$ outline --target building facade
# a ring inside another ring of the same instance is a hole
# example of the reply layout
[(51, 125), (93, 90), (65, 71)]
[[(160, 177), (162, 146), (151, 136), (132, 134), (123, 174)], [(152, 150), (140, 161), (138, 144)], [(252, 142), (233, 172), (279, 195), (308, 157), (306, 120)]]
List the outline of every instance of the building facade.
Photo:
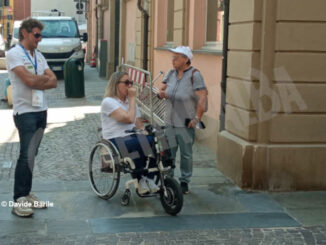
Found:
[[(111, 0), (94, 0), (89, 2), (88, 11), (88, 33), (91, 33), (88, 48), (87, 61), (95, 56), (99, 67), (103, 65), (99, 57), (102, 41), (107, 42), (106, 63), (106, 77), (110, 75), (123, 60), (124, 62), (150, 71), (154, 76), (161, 71), (168, 72), (172, 67), (171, 53), (168, 48), (184, 45), (190, 46), (194, 52), (192, 65), (201, 71), (209, 91), (209, 110), (204, 117), (204, 121), (207, 126), (206, 130), (197, 135), (197, 139), (205, 143), (214, 150), (216, 150), (219, 121), (221, 67), (222, 63), (223, 12), (220, 1), (169, 0), (151, 1), (125, 0), (121, 1)], [(148, 14), (148, 21), (147, 26), (144, 13)], [(148, 40), (145, 48), (145, 44), (145, 40)]]
[(13, 20), (13, 0), (0, 0), (0, 31), (2, 35), (5, 40), (8, 40), (9, 35), (11, 31)]
[[(105, 66), (107, 78), (122, 61), (142, 68), (146, 67), (154, 76), (161, 71), (166, 72), (172, 68), (171, 55), (168, 48), (180, 45), (189, 45), (193, 50), (194, 58), (191, 64), (201, 71), (209, 91), (209, 109), (204, 118), (207, 129), (197, 134), (197, 139), (217, 152), (217, 168), (243, 188), (270, 190), (309, 190), (326, 189), (326, 138), (325, 119), (326, 105), (324, 96), (326, 88), (324, 63), (326, 59), (325, 50), (326, 2), (322, 0), (223, 0), (162, 0), (158, 1), (144, 0), (90, 0), (88, 8), (88, 30), (90, 37), (87, 60), (96, 57), (100, 66)], [(106, 60), (105, 64), (98, 57), (104, 43), (108, 46), (104, 53)], [(226, 82), (225, 94), (221, 92), (221, 80)], [(229, 16), (224, 27), (225, 5)], [(225, 52), (224, 67), (222, 55), (223, 47), (229, 47)], [(222, 42), (224, 36), (228, 39), (226, 44)], [(226, 71), (223, 77), (222, 69)]]
[(13, 0), (14, 5), (13, 12), (13, 19), (16, 20), (22, 20), (26, 18), (31, 16), (31, 0)]
[(239, 186), (252, 189), (277, 190), (313, 190), (326, 189), (326, 127), (326, 98), (326, 73), (323, 67), (326, 63), (326, 28), (326, 2), (322, 0), (312, 0), (308, 2), (304, 0), (230, 0), (229, 49), (228, 53), (225, 128), (218, 136), (218, 168), (226, 175), (232, 178)]

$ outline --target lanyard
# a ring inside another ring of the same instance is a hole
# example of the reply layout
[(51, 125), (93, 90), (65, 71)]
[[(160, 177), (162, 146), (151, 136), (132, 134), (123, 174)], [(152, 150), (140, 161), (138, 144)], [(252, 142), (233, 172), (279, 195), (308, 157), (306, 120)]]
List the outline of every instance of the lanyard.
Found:
[(29, 60), (32, 64), (34, 68), (35, 72), (36, 76), (37, 74), (37, 69), (38, 65), (37, 62), (36, 53), (34, 50), (34, 64), (30, 57), (27, 51), (21, 43), (18, 45), (20, 45), (23, 50), (24, 50), (25, 54)]

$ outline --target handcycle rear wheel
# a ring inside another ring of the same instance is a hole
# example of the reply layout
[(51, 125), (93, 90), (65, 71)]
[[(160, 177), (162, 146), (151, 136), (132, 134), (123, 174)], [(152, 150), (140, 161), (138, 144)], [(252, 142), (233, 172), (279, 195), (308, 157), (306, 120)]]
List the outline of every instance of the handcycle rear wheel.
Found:
[(119, 153), (115, 147), (111, 142), (104, 140), (100, 140), (93, 148), (90, 155), (89, 164), (89, 169), (88, 173), (90, 182), (93, 190), (98, 196), (104, 199), (108, 199), (112, 197), (116, 192), (118, 188), (120, 179)]
[(181, 211), (183, 204), (183, 196), (181, 188), (179, 184), (175, 179), (168, 176), (167, 175), (164, 179), (164, 183), (166, 190), (166, 195), (163, 190), (161, 191), (160, 196), (161, 203), (164, 209), (167, 213), (171, 215), (175, 215)]

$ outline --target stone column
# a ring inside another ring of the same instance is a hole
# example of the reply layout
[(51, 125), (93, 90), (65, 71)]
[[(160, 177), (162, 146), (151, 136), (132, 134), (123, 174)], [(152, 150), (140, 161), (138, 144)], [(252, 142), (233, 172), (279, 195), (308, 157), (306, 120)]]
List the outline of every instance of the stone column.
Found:
[(219, 133), (218, 140), (218, 168), (240, 186), (245, 188), (275, 190), (295, 190), (326, 189), (326, 180), (321, 173), (326, 173), (326, 132), (325, 128), (326, 122), (326, 94), (326, 69), (321, 69), (321, 64), (325, 64), (326, 60), (325, 49), (326, 33), (325, 35), (326, 16), (321, 13), (326, 7), (326, 2), (317, 0), (307, 2), (303, 0), (230, 0), (230, 11), (229, 42), (226, 102), (226, 130)]

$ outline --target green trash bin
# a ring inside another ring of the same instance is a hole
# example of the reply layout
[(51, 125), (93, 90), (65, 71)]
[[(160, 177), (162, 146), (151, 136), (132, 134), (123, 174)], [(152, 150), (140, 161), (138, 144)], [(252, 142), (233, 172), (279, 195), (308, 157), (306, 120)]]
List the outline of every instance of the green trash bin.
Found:
[(71, 98), (80, 98), (85, 97), (84, 78), (84, 63), (80, 60), (72, 58), (72, 59), (67, 60), (64, 64), (64, 75), (65, 89), (65, 93), (66, 97)]

